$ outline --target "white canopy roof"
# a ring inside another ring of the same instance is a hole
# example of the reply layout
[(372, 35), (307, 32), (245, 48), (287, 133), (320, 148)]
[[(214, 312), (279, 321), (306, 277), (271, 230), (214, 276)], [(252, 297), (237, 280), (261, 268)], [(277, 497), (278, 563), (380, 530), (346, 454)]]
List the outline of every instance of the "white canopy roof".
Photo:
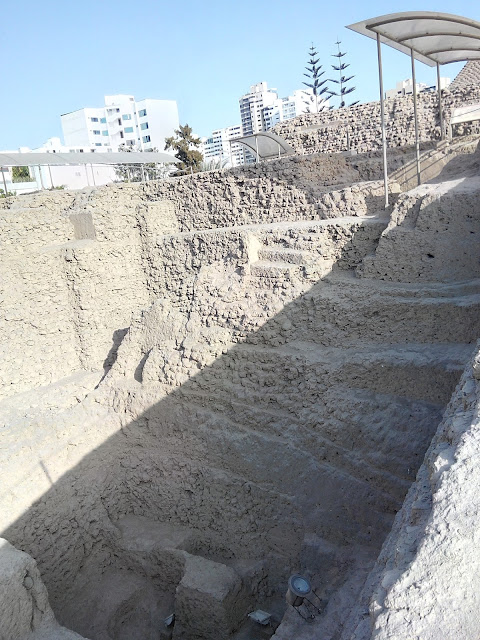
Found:
[(283, 155), (294, 154), (294, 149), (282, 137), (270, 132), (260, 132), (254, 134), (245, 136), (240, 138), (232, 139), (231, 142), (241, 143), (247, 147), (256, 154), (258, 145), (258, 153), (261, 158), (269, 158)]
[(359, 22), (346, 27), (352, 30), (375, 39), (379, 33), (381, 42), (409, 55), (412, 48), (416, 59), (430, 66), (435, 66), (437, 62), (441, 64), (445, 64), (462, 61), (480, 59), (480, 23), (467, 18), (450, 14), (424, 11), (411, 11), (384, 15)]
[(473, 121), (480, 120), (480, 104), (474, 104), (453, 109), (452, 114), (450, 120), (450, 125)]
[(98, 152), (88, 153), (16, 153), (6, 153), (4, 152), (0, 154), (0, 165), (5, 167), (12, 166), (59, 165), (71, 165), (104, 164), (108, 165), (127, 164), (166, 163), (171, 163), (178, 162), (177, 158), (169, 154), (160, 152), (122, 152), (102, 153)]

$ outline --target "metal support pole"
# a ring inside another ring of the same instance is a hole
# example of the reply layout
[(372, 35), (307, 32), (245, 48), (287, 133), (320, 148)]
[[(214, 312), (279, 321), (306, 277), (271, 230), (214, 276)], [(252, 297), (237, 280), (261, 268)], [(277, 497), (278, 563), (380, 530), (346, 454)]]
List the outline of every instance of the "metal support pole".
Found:
[(277, 142), (278, 146), (278, 156), (280, 159), (281, 155), (281, 148), (280, 143)]
[(440, 70), (440, 66), (438, 62), (436, 63), (437, 71), (437, 87), (438, 95), (439, 111), (439, 115), (441, 135), (441, 140), (445, 140), (445, 134), (443, 120), (443, 115), (442, 98), (441, 93)]
[(45, 189), (42, 174), (42, 169), (41, 165), (38, 165), (40, 181), (42, 190)]
[(388, 182), (387, 154), (385, 120), (384, 98), (382, 66), (380, 34), (377, 33), (377, 54), (378, 60), (379, 82), (380, 95), (381, 117), (381, 128), (382, 136), (383, 158), (384, 180), (385, 204), (385, 208), (387, 208), (389, 203)]
[(142, 182), (145, 182), (146, 180), (145, 175), (145, 171), (144, 166), (145, 165), (141, 164), (141, 168)]
[(88, 176), (88, 169), (87, 164), (83, 165), (85, 166), (86, 175), (87, 185), (90, 186), (90, 184)]
[(52, 175), (51, 171), (51, 167), (52, 166), (48, 165), (49, 174), (51, 185), (52, 190), (54, 187)]
[(256, 150), (257, 162), (258, 164), (260, 161), (260, 160), (258, 148), (258, 136), (255, 135)]
[(411, 57), (412, 77), (413, 87), (414, 109), (415, 137), (415, 150), (416, 156), (417, 178), (417, 184), (420, 186), (421, 182), (420, 151), (419, 146), (418, 115), (417, 110), (417, 93), (416, 86), (415, 65), (415, 61), (414, 56), (413, 49), (411, 49)]
[(90, 164), (92, 175), (93, 185), (96, 186), (96, 183), (94, 175), (94, 171), (93, 164)]
[(7, 192), (7, 187), (5, 175), (5, 171), (6, 167), (2, 167), (1, 170), (2, 170), (2, 174), (3, 180), (5, 197), (7, 197), (8, 191)]

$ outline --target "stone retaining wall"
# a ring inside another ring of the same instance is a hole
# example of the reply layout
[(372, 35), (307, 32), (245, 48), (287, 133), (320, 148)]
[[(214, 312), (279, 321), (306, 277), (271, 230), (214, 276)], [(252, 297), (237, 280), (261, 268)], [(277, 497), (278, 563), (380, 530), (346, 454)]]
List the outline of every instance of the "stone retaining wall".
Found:
[[(333, 110), (325, 111), (318, 114), (304, 114), (296, 118), (277, 125), (273, 131), (288, 141), (298, 153), (329, 153), (343, 151), (349, 148), (361, 153), (381, 148), (382, 140), (380, 121), (380, 101)], [(401, 147), (415, 144), (413, 96), (402, 96), (397, 98), (385, 100), (387, 146), (392, 147)], [(438, 111), (438, 97), (436, 92), (425, 92), (418, 95), (418, 110), (419, 136), (421, 141), (439, 140), (441, 136)], [(452, 91), (443, 90), (444, 125), (446, 132), (452, 110), (456, 107), (480, 103), (480, 85), (472, 85)]]
[[(79, 370), (107, 370), (134, 313), (149, 306), (155, 295), (168, 295), (179, 288), (179, 299), (188, 307), (189, 296), (200, 269), (218, 260), (230, 260), (243, 267), (248, 260), (244, 234), (239, 231), (247, 225), (366, 214), (378, 206), (380, 183), (334, 188), (358, 180), (361, 173), (339, 155), (283, 159), (274, 163), (232, 172), (214, 172), (174, 180), (142, 184), (128, 183), (77, 192), (45, 192), (17, 198), (9, 198), (0, 203), (1, 294), (6, 311), (0, 319), (0, 327), (3, 337), (0, 379), (4, 396), (54, 382)], [(200, 236), (189, 232), (204, 229)]]

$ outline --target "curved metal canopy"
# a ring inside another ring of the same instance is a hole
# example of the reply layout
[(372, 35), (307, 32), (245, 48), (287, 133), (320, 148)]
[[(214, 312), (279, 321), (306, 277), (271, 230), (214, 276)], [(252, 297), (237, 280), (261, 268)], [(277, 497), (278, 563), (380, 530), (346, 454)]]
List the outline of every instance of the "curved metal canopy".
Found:
[(3, 152), (0, 155), (0, 166), (9, 167), (9, 166), (62, 165), (82, 165), (93, 164), (97, 165), (102, 164), (110, 165), (125, 164), (170, 163), (178, 162), (178, 159), (169, 154), (161, 152), (121, 152), (101, 153), (97, 152), (81, 153), (49, 153), (45, 152), (41, 153), (29, 152), (25, 153)]
[(415, 58), (429, 66), (437, 66), (437, 83), (440, 129), (442, 141), (445, 135), (441, 95), (440, 65), (461, 61), (480, 60), (480, 23), (471, 19), (451, 14), (422, 11), (413, 11), (383, 15), (347, 26), (351, 30), (376, 40), (378, 61), (380, 97), (385, 196), (385, 206), (388, 206), (388, 173), (387, 168), (385, 115), (381, 50), (381, 43), (386, 44), (410, 56), (412, 69), (413, 98), (415, 131), (415, 144), (418, 184), (421, 184), (421, 170), (417, 105), (417, 90), (415, 74)]
[(260, 158), (270, 158), (277, 157), (280, 155), (288, 155), (294, 153), (294, 149), (282, 137), (270, 132), (259, 132), (254, 134), (248, 135), (240, 138), (232, 139), (231, 142), (239, 143), (244, 145), (248, 148)]
[(361, 34), (376, 39), (378, 33), (381, 42), (409, 55), (413, 49), (413, 54), (416, 59), (430, 66), (440, 65), (467, 60), (480, 60), (480, 23), (474, 20), (451, 14), (422, 11), (411, 11), (384, 15), (359, 22), (346, 27)]

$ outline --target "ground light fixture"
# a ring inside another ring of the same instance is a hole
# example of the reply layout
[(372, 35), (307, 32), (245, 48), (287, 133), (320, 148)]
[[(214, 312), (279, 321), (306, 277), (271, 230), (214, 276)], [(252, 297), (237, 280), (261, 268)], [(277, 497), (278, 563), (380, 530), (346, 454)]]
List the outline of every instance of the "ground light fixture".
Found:
[(321, 613), (321, 611), (307, 596), (312, 594), (318, 601), (321, 605), (321, 601), (312, 589), (310, 581), (305, 577), (299, 574), (293, 574), (288, 581), (288, 588), (286, 596), (286, 600), (288, 605), (292, 606), (295, 610), (304, 620), (311, 621), (315, 620), (315, 612)]

